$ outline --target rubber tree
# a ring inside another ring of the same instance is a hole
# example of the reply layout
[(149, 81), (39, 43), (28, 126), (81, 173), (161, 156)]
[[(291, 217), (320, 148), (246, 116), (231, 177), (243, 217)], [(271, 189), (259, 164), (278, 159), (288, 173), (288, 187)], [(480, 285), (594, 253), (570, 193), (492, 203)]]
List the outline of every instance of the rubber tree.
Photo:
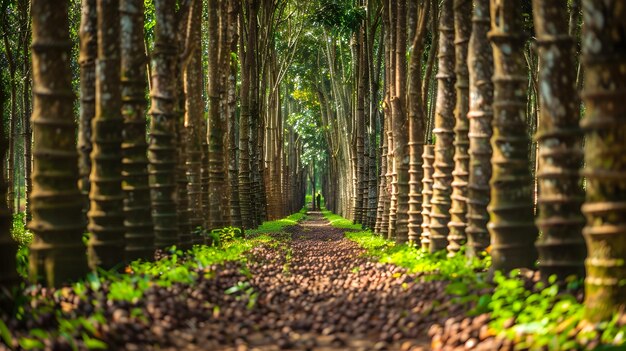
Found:
[(227, 191), (226, 186), (226, 169), (224, 159), (224, 150), (223, 135), (226, 131), (225, 116), (221, 116), (219, 112), (219, 105), (220, 101), (219, 90), (219, 69), (218, 64), (219, 60), (219, 34), (220, 30), (219, 25), (223, 23), (218, 20), (219, 4), (219, 0), (208, 0), (208, 27), (207, 29), (209, 37), (207, 92), (208, 96), (208, 127), (207, 134), (209, 150), (209, 224), (208, 229), (216, 229), (224, 227), (228, 224), (223, 215), (227, 204), (224, 203), (224, 192)]
[(89, 220), (88, 229), (91, 234), (88, 245), (89, 249), (89, 263), (93, 270), (97, 267), (110, 269), (124, 262), (125, 238), (122, 181), (122, 155), (121, 151), (123, 122), (121, 111), (120, 66), (120, 31), (119, 0), (97, 0), (98, 34), (98, 50), (96, 62), (96, 113), (92, 122), (92, 146), (91, 159), (92, 167), (90, 175), (91, 186), (89, 195), (90, 209), (87, 214)]
[[(13, 240), (11, 233), (12, 225), (12, 214), (9, 208), (7, 198), (7, 183), (4, 175), (6, 174), (5, 163), (3, 162), (0, 168), (2, 171), (0, 179), (0, 287), (10, 287), (17, 284), (19, 280), (16, 263), (16, 255), (18, 247), (17, 241)], [(0, 159), (4, 159), (8, 150), (8, 145), (4, 142), (0, 144)], [(4, 94), (2, 90), (4, 85), (0, 83), (0, 111), (3, 111), (4, 105)], [(6, 136), (6, 132), (4, 128), (4, 123), (0, 123), (0, 140), (7, 140)]]
[(524, 54), (524, 45), (526, 37), (522, 25), (521, 0), (491, 0), (491, 30), (489, 34), (492, 43), (494, 59), (494, 100), (493, 135), (491, 142), (493, 150), (491, 188), (491, 201), (489, 206), (490, 220), (488, 227), (491, 237), (492, 269), (506, 271), (516, 268), (533, 267), (537, 256), (534, 244), (537, 234), (533, 214), (533, 191), (529, 157), (529, 143), (526, 122), (526, 111), (528, 75)]
[(469, 122), (467, 116), (469, 109), (469, 76), (467, 60), (468, 56), (468, 45), (471, 32), (472, 0), (453, 0), (455, 37), (454, 41), (455, 47), (456, 102), (454, 111), (455, 119), (454, 130), (455, 134), (454, 147), (455, 145), (454, 157), (455, 165), (453, 174), (450, 215), (448, 242), (447, 250), (449, 255), (455, 255), (466, 242), (467, 206), (469, 167)]
[(149, 175), (151, 190), (152, 212), (155, 235), (155, 247), (162, 248), (178, 243), (178, 218), (176, 198), (176, 171), (177, 161), (176, 132), (177, 114), (175, 105), (176, 101), (176, 81), (175, 76), (178, 52), (176, 38), (175, 0), (155, 0), (155, 10), (156, 20), (154, 49), (151, 58), (152, 73), (150, 119), (150, 134), (148, 150), (149, 168)]
[(31, 207), (33, 219), (28, 226), (34, 235), (30, 250), (30, 277), (32, 281), (42, 281), (49, 286), (59, 286), (66, 282), (81, 278), (88, 271), (86, 251), (82, 238), (85, 228), (83, 213), (84, 198), (78, 188), (78, 157), (75, 138), (76, 130), (72, 108), (74, 97), (71, 84), (70, 57), (71, 43), (69, 39), (67, 8), (67, 2), (58, 3), (45, 0), (33, 0), (31, 4), (33, 39), (32, 49), (34, 102), (32, 119), (34, 136), (33, 145), (34, 164), (33, 171), (33, 189), (31, 195)]
[(422, 229), (423, 218), (421, 213), (423, 201), (422, 187), (423, 169), (422, 155), (424, 151), (424, 131), (425, 127), (422, 102), (421, 89), (421, 61), (423, 50), (423, 42), (426, 32), (427, 15), (429, 14), (430, 1), (426, 1), (423, 6), (419, 6), (419, 18), (416, 22), (415, 33), (412, 44), (412, 50), (409, 65), (408, 103), (409, 133), (409, 206), (408, 240), (411, 244), (419, 246)]
[(85, 198), (85, 209), (89, 209), (89, 200), (90, 182), (89, 177), (91, 172), (92, 130), (92, 121), (95, 115), (95, 91), (96, 69), (95, 62), (98, 48), (97, 31), (97, 10), (96, 6), (97, 0), (83, 0), (81, 4), (81, 21), (79, 30), (80, 44), (79, 60), (80, 70), (80, 110), (78, 130), (79, 172), (79, 187)]
[(468, 117), (470, 127), (469, 134), (470, 145), (469, 150), (470, 157), (467, 207), (468, 211), (466, 232), (467, 236), (466, 253), (468, 257), (474, 257), (482, 253), (490, 245), (490, 238), (487, 226), (489, 219), (487, 209), (490, 199), (490, 189), (489, 182), (492, 171), (491, 161), (492, 149), (490, 141), (492, 134), (491, 124), (493, 117), (493, 86), (491, 78), (493, 73), (493, 55), (487, 34), (490, 28), (490, 12), (489, 0), (473, 0), (472, 32), (469, 44), (468, 60), (469, 72), (469, 89), (470, 103)]
[(239, 169), (238, 158), (239, 154), (237, 132), (237, 120), (238, 116), (237, 111), (237, 82), (238, 66), (237, 47), (239, 39), (238, 30), (237, 32), (239, 17), (239, 6), (236, 0), (228, 0), (228, 25), (229, 63), (227, 96), (228, 112), (228, 133), (229, 137), (228, 142), (228, 173), (230, 189), (230, 201), (229, 206), (232, 226), (240, 228), (243, 226), (240, 201), (239, 182)]
[(533, 0), (533, 12), (540, 64), (539, 69), (539, 99), (541, 107), (536, 138), (539, 144), (539, 162), (537, 176), (539, 182), (538, 211), (537, 226), (542, 234), (536, 244), (539, 252), (539, 267), (544, 280), (554, 273), (563, 280), (570, 275), (583, 276), (586, 251), (582, 230), (585, 222), (580, 210), (584, 197), (579, 171), (583, 156), (581, 131), (578, 124), (580, 115), (580, 101), (577, 97), (574, 41), (568, 33), (568, 13), (562, 9), (567, 6), (567, 1)]
[[(202, 199), (203, 195), (201, 174), (202, 162), (202, 140), (204, 135), (201, 128), (204, 111), (202, 93), (202, 49), (200, 45), (202, 29), (202, 1), (193, 0), (190, 9), (186, 36), (187, 42), (186, 46), (190, 49), (189, 57), (183, 68), (183, 75), (185, 98), (185, 113), (184, 120), (186, 151), (186, 168), (187, 190), (189, 198), (188, 208), (190, 215), (190, 225), (193, 230), (203, 225)], [(197, 235), (192, 238), (193, 245), (202, 243), (201, 236)]]
[(147, 151), (145, 111), (146, 107), (145, 91), (146, 87), (146, 59), (144, 45), (144, 4), (142, 0), (120, 0), (121, 40), (121, 81), (122, 113), (124, 120), (122, 151), (122, 167), (126, 237), (126, 259), (130, 261), (138, 259), (150, 260), (154, 258), (154, 229), (152, 220)]
[(430, 251), (433, 252), (445, 249), (447, 245), (448, 225), (450, 218), (452, 172), (454, 167), (454, 150), (453, 145), (454, 133), (453, 129), (455, 124), (454, 113), (456, 95), (454, 87), (456, 79), (454, 71), (455, 58), (454, 37), (454, 17), (452, 0), (443, 0), (440, 11), (438, 68), (437, 81), (437, 95), (435, 111), (435, 127), (433, 132), (436, 136), (433, 182), (433, 193), (431, 199), (431, 211), (429, 215), (430, 243)]
[(584, 149), (586, 164), (583, 174), (586, 178), (586, 197), (582, 210), (588, 222), (583, 230), (589, 253), (586, 263), (587, 275), (585, 282), (585, 305), (587, 318), (594, 321), (610, 318), (614, 312), (626, 307), (626, 263), (624, 259), (626, 255), (626, 164), (624, 156), (626, 152), (626, 105), (623, 100), (626, 92), (626, 0), (595, 1), (584, 0), (582, 4), (583, 10), (583, 24), (582, 51), (585, 76), (583, 98), (587, 111), (581, 122), (585, 135)]

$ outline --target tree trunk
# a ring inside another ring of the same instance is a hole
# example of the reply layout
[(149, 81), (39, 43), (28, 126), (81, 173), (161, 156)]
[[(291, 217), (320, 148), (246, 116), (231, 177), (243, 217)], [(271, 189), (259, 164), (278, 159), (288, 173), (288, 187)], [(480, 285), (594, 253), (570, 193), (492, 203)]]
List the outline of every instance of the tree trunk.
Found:
[(491, 79), (493, 72), (493, 54), (487, 35), (490, 27), (489, 8), (489, 0), (474, 0), (472, 33), (469, 45), (468, 59), (470, 86), (470, 110), (468, 117), (470, 128), (470, 147), (469, 152), (470, 156), (469, 171), (467, 229), (466, 227), (467, 245), (466, 253), (468, 257), (477, 257), (490, 245), (490, 239), (487, 227), (489, 216), (487, 209), (490, 199), (490, 192), (489, 181), (491, 177), (492, 167), (491, 162), (492, 148), (490, 142), (492, 131), (491, 123), (493, 118), (493, 85)]
[[(7, 184), (5, 178), (5, 168), (6, 163), (2, 162), (0, 177), (0, 287), (10, 288), (18, 283), (20, 279), (17, 272), (16, 261), (16, 256), (18, 245), (13, 239), (11, 234), (12, 224), (12, 215), (8, 206), (7, 195)], [(7, 140), (4, 127), (4, 123), (0, 123), (0, 138), (3, 142), (0, 145), (0, 159), (4, 160), (9, 146), (3, 141)], [(4, 95), (2, 89), (4, 85), (0, 83), (0, 111), (3, 111), (4, 105)]]
[(122, 150), (123, 156), (122, 163), (123, 189), (125, 194), (124, 201), (124, 207), (126, 234), (126, 260), (131, 261), (137, 259), (150, 260), (154, 259), (154, 230), (152, 221), (147, 152), (145, 112), (146, 103), (145, 96), (146, 84), (145, 51), (143, 46), (144, 28), (143, 23), (144, 3), (140, 0), (120, 0), (121, 30), (120, 34), (121, 42), (121, 81), (122, 111), (124, 119), (124, 128)]
[(32, 218), (30, 208), (30, 194), (32, 187), (32, 147), (31, 106), (31, 56), (30, 52), (31, 40), (31, 33), (30, 0), (23, 0), (19, 2), (22, 21), (26, 24), (26, 29), (22, 36), (22, 52), (23, 56), (22, 60), (23, 68), (22, 111), (23, 115), (22, 122), (23, 129), (24, 157), (24, 193), (25, 201), (24, 203), (25, 223), (29, 223)]
[(454, 155), (455, 167), (452, 173), (453, 177), (450, 214), (451, 218), (448, 224), (449, 232), (448, 238), (449, 244), (447, 248), (449, 255), (454, 255), (465, 245), (466, 239), (465, 231), (467, 224), (467, 204), (469, 169), (469, 139), (468, 135), (469, 125), (467, 115), (469, 108), (469, 77), (467, 61), (468, 53), (468, 44), (471, 32), (472, 0), (453, 0), (454, 10), (455, 46), (456, 106), (454, 111), (455, 117), (455, 148)]
[(537, 225), (542, 234), (536, 245), (539, 252), (539, 265), (542, 277), (547, 280), (550, 275), (555, 274), (562, 280), (570, 275), (583, 276), (586, 248), (581, 233), (585, 222), (580, 210), (584, 197), (579, 174), (579, 167), (583, 159), (581, 132), (578, 125), (580, 115), (579, 110), (580, 102), (577, 98), (575, 62), (573, 52), (573, 40), (568, 34), (568, 26), (567, 13), (561, 10), (567, 5), (567, 1), (541, 0), (533, 0), (533, 9), (535, 28), (539, 50), (539, 97), (541, 105), (537, 135), (540, 150), (537, 177), (539, 181), (538, 214)]
[(421, 213), (423, 201), (422, 188), (423, 169), (422, 164), (422, 154), (424, 151), (424, 109), (422, 105), (423, 101), (421, 94), (421, 60), (423, 49), (423, 41), (426, 31), (426, 27), (427, 17), (430, 12), (429, 7), (430, 2), (428, 0), (420, 9), (420, 16), (416, 23), (415, 34), (412, 45), (412, 50), (409, 68), (409, 82), (408, 101), (409, 123), (409, 212), (408, 237), (410, 245), (418, 245), (422, 230), (422, 217)]
[(626, 152), (626, 106), (624, 99), (626, 90), (626, 0), (599, 1), (583, 0), (583, 63), (585, 71), (584, 91), (583, 95), (587, 114), (580, 124), (585, 133), (585, 156), (586, 164), (583, 174), (587, 179), (586, 199), (582, 209), (588, 223), (583, 231), (590, 256), (586, 261), (587, 277), (585, 283), (585, 305), (587, 318), (594, 322), (611, 318), (614, 312), (626, 308), (626, 287), (623, 283), (626, 278), (626, 234), (624, 230), (626, 223), (626, 165), (624, 156)]
[(110, 269), (124, 262), (125, 237), (122, 183), (122, 155), (121, 151), (123, 122), (121, 111), (120, 66), (120, 33), (119, 0), (97, 0), (98, 24), (98, 52), (96, 62), (96, 113), (92, 122), (92, 145), (91, 159), (92, 167), (90, 176), (91, 186), (89, 195), (91, 208), (87, 214), (89, 220), (88, 229), (91, 234), (89, 241), (89, 261), (92, 269), (98, 267)]
[(491, 202), (489, 206), (490, 220), (488, 227), (492, 240), (492, 269), (507, 272), (515, 268), (533, 267), (536, 259), (534, 244), (537, 234), (533, 216), (533, 195), (532, 180), (529, 169), (529, 143), (526, 124), (526, 107), (528, 74), (523, 52), (525, 37), (522, 26), (521, 0), (491, 0), (491, 30), (489, 34), (492, 44), (494, 56), (494, 103), (493, 136), (491, 140), (493, 151), (492, 163), (493, 173), (490, 183), (491, 187)]
[(422, 198), (422, 213), (421, 211), (422, 219), (422, 232), (420, 238), (421, 247), (425, 250), (430, 250), (430, 212), (432, 208), (431, 202), (432, 194), (433, 180), (432, 176), (434, 172), (434, 168), (433, 165), (435, 156), (434, 145), (425, 145), (422, 157), (423, 161)]
[(15, 147), (16, 139), (17, 117), (17, 91), (15, 58), (12, 51), (12, 47), (9, 41), (9, 37), (8, 20), (3, 20), (3, 29), (4, 33), (3, 38), (9, 74), (10, 98), (10, 112), (8, 122), (8, 132), (7, 139), (8, 149), (5, 155), (7, 166), (6, 172), (7, 190), (7, 201), (10, 213), (15, 213), (15, 181), (14, 183), (16, 169), (15, 168)]
[(229, 54), (228, 95), (228, 132), (229, 138), (228, 169), (230, 188), (230, 207), (231, 225), (238, 228), (242, 228), (243, 224), (241, 211), (239, 185), (239, 168), (237, 158), (239, 154), (237, 132), (237, 97), (236, 92), (238, 64), (236, 55), (237, 53), (237, 44), (239, 40), (237, 29), (238, 19), (239, 13), (237, 4), (235, 0), (228, 0), (228, 14), (229, 18), (228, 25), (229, 43), (230, 47)]
[(187, 48), (189, 57), (183, 69), (183, 74), (185, 97), (185, 115), (184, 119), (186, 154), (186, 167), (187, 193), (189, 197), (188, 208), (190, 216), (190, 226), (194, 233), (191, 244), (201, 244), (203, 240), (201, 236), (197, 233), (197, 229), (203, 225), (201, 167), (202, 169), (202, 123), (204, 108), (202, 93), (202, 49), (201, 45), (202, 21), (202, 0), (193, 0), (190, 9), (190, 13), (187, 24)]
[(95, 115), (96, 108), (95, 101), (96, 90), (95, 86), (96, 76), (96, 59), (98, 47), (97, 26), (97, 11), (96, 4), (97, 0), (82, 0), (82, 11), (81, 22), (79, 31), (80, 39), (80, 51), (79, 55), (80, 73), (80, 111), (78, 129), (78, 146), (79, 158), (78, 162), (79, 172), (79, 188), (85, 199), (85, 211), (89, 210), (90, 175), (91, 171), (91, 160), (90, 156), (93, 149), (92, 142), (92, 121)]
[(175, 7), (175, 0), (155, 0), (155, 8), (156, 20), (154, 49), (151, 60), (152, 74), (150, 120), (150, 135), (148, 151), (153, 221), (155, 233), (155, 245), (158, 249), (174, 245), (178, 242), (178, 218), (176, 198), (176, 182), (177, 162), (176, 131), (177, 116), (175, 108), (176, 98), (176, 81), (175, 77), (177, 58)]
[(454, 48), (454, 31), (453, 0), (444, 0), (442, 5), (439, 29), (439, 57), (437, 80), (438, 78), (438, 88), (436, 104), (435, 127), (433, 132), (436, 136), (433, 182), (433, 194), (431, 200), (432, 208), (429, 216), (430, 240), (430, 249), (432, 253), (446, 248), (449, 231), (447, 226), (450, 220), (451, 189), (454, 151), (453, 144), (454, 134), (453, 129), (455, 121), (453, 113), (455, 104), (455, 92), (454, 87), (456, 79), (454, 72), (455, 53)]
[(32, 281), (42, 280), (47, 286), (59, 286), (66, 282), (82, 278), (87, 271), (87, 260), (85, 247), (82, 241), (85, 225), (82, 209), (85, 201), (77, 186), (78, 176), (76, 143), (75, 138), (76, 128), (72, 109), (74, 96), (71, 89), (69, 28), (66, 2), (57, 3), (46, 0), (32, 0), (31, 6), (33, 39), (32, 49), (34, 106), (32, 119), (34, 132), (34, 151), (33, 186), (31, 197), (31, 207), (33, 218), (29, 226), (34, 235), (30, 250), (30, 276)]

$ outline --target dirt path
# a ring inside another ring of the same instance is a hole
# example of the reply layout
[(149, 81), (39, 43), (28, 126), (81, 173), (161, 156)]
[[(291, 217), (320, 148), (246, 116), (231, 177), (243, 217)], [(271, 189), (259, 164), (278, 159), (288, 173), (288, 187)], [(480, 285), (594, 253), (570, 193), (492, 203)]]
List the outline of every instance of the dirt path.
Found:
[[(298, 226), (290, 228), (291, 239), (280, 247), (255, 249), (248, 264), (250, 276), (244, 286), (251, 290), (224, 296), (224, 300), (216, 303), (220, 307), (210, 320), (191, 325), (187, 328), (173, 330), (165, 336), (180, 349), (241, 350), (426, 350), (428, 343), (426, 333), (433, 319), (422, 311), (433, 308), (421, 300), (437, 290), (437, 285), (414, 283), (415, 279), (396, 267), (372, 262), (362, 256), (363, 252), (355, 243), (343, 237), (343, 230), (332, 228), (319, 212), (309, 212), (307, 219)], [(216, 277), (218, 288), (233, 283), (233, 279), (223, 281), (223, 272)], [(257, 301), (251, 306), (250, 299)]]

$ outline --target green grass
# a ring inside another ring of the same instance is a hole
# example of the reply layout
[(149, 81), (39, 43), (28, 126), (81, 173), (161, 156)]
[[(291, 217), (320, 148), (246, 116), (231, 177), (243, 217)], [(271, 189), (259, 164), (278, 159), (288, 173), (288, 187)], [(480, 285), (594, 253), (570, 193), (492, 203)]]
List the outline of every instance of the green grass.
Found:
[(355, 224), (351, 221), (338, 215), (333, 213), (329, 210), (323, 209), (322, 212), (323, 216), (328, 220), (333, 227), (341, 229), (358, 230), (362, 230), (362, 226), (359, 224)]
[[(626, 325), (620, 325), (619, 310), (610, 320), (594, 325), (585, 321), (583, 304), (577, 301), (575, 294), (581, 289), (583, 281), (572, 276), (565, 285), (557, 285), (555, 276), (550, 278), (549, 284), (538, 283), (531, 289), (527, 288), (519, 270), (515, 270), (506, 276), (496, 271), (493, 281), (489, 281), (487, 270), (490, 266), (491, 256), (468, 260), (462, 253), (450, 258), (444, 252), (432, 253), (406, 245), (387, 240), (369, 231), (348, 231), (344, 235), (366, 250), (366, 254), (378, 262), (392, 264), (406, 268), (409, 273), (423, 273), (420, 280), (440, 280), (448, 282), (446, 293), (452, 296), (455, 303), (473, 307), (466, 313), (470, 316), (486, 313), (490, 314), (489, 330), (490, 334), (514, 340), (518, 349), (543, 350), (592, 350), (625, 350)], [(325, 217), (333, 220), (336, 227), (354, 229), (347, 220), (326, 210)], [(491, 288), (492, 294), (476, 294), (486, 288)]]
[(261, 234), (273, 233), (277, 233), (281, 232), (288, 227), (297, 225), (301, 221), (305, 219), (306, 215), (306, 208), (304, 208), (299, 211), (285, 218), (273, 221), (267, 221), (255, 229), (246, 231), (246, 235), (251, 236)]

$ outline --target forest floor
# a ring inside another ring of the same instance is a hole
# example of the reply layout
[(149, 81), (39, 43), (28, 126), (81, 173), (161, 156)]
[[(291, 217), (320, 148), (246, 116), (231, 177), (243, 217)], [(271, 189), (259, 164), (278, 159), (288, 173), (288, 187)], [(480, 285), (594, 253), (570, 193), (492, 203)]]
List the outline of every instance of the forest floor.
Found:
[(0, 349), (49, 350), (222, 350), (234, 351), (309, 350), (313, 351), (352, 350), (504, 350), (523, 349), (567, 349), (592, 350), (601, 343), (620, 345), (626, 332), (626, 316), (620, 315), (597, 331), (582, 324), (582, 291), (577, 280), (560, 293), (557, 285), (542, 286), (535, 271), (518, 272), (510, 278), (496, 275), (496, 283), (486, 282), (486, 260), (468, 262), (463, 255), (448, 258), (389, 241), (327, 211), (303, 211), (282, 219), (264, 223), (260, 228), (246, 232), (246, 239), (226, 236), (215, 246), (199, 245), (188, 251), (171, 248), (153, 262), (131, 262), (123, 273), (99, 271), (70, 286), (59, 289), (49, 289), (36, 285), (23, 285), (10, 312), (0, 312)]

